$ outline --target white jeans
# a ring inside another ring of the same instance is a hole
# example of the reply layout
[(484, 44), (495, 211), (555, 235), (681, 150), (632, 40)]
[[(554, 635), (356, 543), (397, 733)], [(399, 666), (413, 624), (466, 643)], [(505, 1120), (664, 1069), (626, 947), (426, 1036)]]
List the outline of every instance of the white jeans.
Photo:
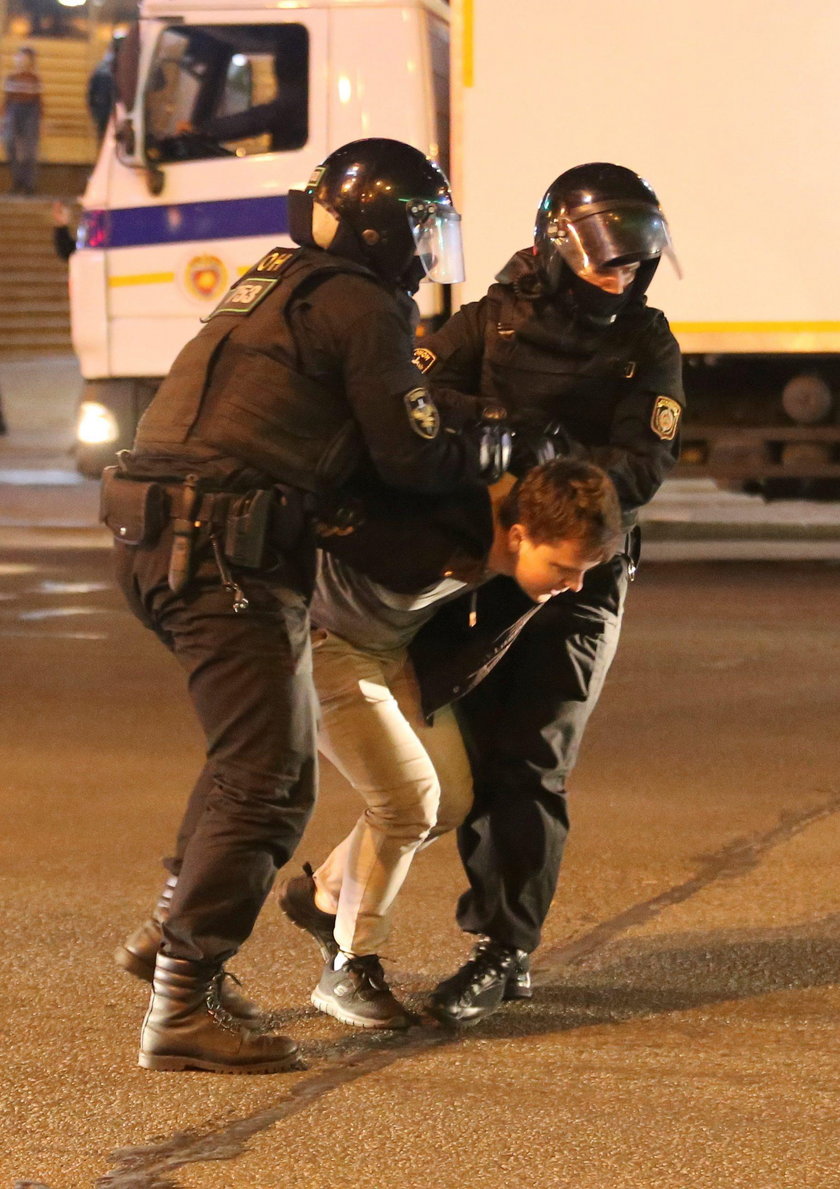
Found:
[(320, 628), (312, 632), (314, 678), (321, 705), (319, 748), (363, 798), (367, 807), (354, 828), (315, 872), (319, 906), (337, 915), (335, 938), (342, 951), (360, 955), (378, 953), (389, 932), (392, 907), (417, 850), (428, 841), (460, 825), (472, 803), (472, 782), (468, 759), (454, 715), (449, 708), (436, 713), (433, 727), (423, 721), (415, 678), (404, 651), (384, 656), (365, 651)]

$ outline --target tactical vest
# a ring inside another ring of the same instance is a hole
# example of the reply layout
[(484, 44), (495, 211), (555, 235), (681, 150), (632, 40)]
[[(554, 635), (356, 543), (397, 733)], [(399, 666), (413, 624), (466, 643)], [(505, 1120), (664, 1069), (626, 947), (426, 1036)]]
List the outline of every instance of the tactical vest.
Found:
[(656, 312), (640, 306), (608, 328), (589, 332), (562, 306), (552, 303), (538, 304), (517, 295), (512, 285), (494, 284), (488, 292), (480, 389), (483, 396), (499, 400), (509, 410), (512, 424), (541, 429), (550, 421), (560, 421), (573, 438), (593, 447), (607, 442), (616, 404), (626, 395), (635, 371), (641, 341), (647, 337)]
[(198, 335), (183, 348), (139, 424), (133, 452), (134, 458), (167, 458), (222, 480), (246, 467), (269, 480), (316, 491), (338, 486), (355, 470), (364, 453), (361, 435), (340, 384), (331, 387), (306, 376), (300, 369), (297, 349), (286, 314), (291, 302), (335, 274), (373, 274), (354, 263), (308, 250), (275, 248), (231, 288)]

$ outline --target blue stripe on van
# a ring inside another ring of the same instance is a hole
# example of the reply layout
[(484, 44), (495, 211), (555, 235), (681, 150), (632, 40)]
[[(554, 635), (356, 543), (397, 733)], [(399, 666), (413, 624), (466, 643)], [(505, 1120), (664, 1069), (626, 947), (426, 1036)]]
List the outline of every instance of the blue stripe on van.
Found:
[(286, 234), (288, 230), (287, 196), (274, 196), (106, 210), (90, 210), (84, 213), (78, 237), (79, 248), (119, 248), (179, 243), (189, 241), (239, 238), (249, 236)]

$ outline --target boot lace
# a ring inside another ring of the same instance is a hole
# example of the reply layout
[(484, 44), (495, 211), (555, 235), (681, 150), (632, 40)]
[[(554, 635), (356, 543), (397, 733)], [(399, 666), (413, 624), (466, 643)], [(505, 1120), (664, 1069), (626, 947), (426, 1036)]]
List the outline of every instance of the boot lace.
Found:
[[(229, 978), (236, 986), (241, 987), (243, 983), (233, 974), (222, 968), (213, 978), (208, 986), (205, 998), (206, 1006), (209, 1014), (217, 1025), (226, 1031), (237, 1034), (245, 1030), (242, 1021), (231, 1014), (223, 1005), (221, 998), (221, 992), (224, 981)], [(266, 1018), (259, 1020), (250, 1020), (247, 1030), (250, 1034), (262, 1034), (271, 1031), (271, 1022)]]

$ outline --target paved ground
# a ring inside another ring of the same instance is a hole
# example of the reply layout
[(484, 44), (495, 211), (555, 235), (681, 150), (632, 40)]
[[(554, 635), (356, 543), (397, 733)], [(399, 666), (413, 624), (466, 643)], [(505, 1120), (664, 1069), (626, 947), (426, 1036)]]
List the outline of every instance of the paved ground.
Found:
[[(166, 851), (201, 751), (175, 664), (125, 610), (110, 584), (108, 554), (95, 522), (96, 484), (69, 480), (66, 364), (45, 362), (29, 372), (26, 392), (49, 391), (23, 408), (2, 364), (0, 382), (12, 433), (0, 442), (0, 704), (4, 709), (0, 753), (0, 908), (4, 938), (0, 1136), (0, 1189), (293, 1189), (480, 1189), (524, 1183), (546, 1189), (840, 1189), (840, 872), (840, 786), (836, 772), (840, 658), (838, 571), (834, 562), (646, 562), (632, 591), (622, 645), (572, 782), (573, 835), (558, 894), (535, 962), (538, 993), (531, 1005), (512, 1005), (472, 1031), (452, 1036), (426, 1022), (402, 1037), (355, 1034), (307, 1005), (319, 969), (314, 950), (268, 906), (233, 968), (302, 1045), (307, 1069), (266, 1079), (147, 1073), (136, 1066), (137, 1036), (146, 996), (110, 963), (112, 946), (149, 909), (158, 888), (157, 857)], [(410, 876), (388, 952), (391, 981), (412, 1006), (463, 958), (466, 946), (451, 917), (463, 881), (451, 841), (446, 838), (419, 859)], [(317, 861), (351, 823), (357, 808), (339, 777), (325, 765), (320, 803), (299, 854)]]
[[(0, 1111), (0, 1186), (129, 1189), (480, 1189), (525, 1183), (543, 1189), (833, 1189), (840, 1187), (840, 872), (840, 787), (837, 776), (837, 708), (840, 691), (836, 567), (819, 564), (649, 564), (633, 587), (624, 640), (572, 783), (573, 836), (558, 895), (535, 961), (539, 992), (531, 1005), (512, 1005), (467, 1034), (452, 1036), (426, 1024), (401, 1037), (365, 1036), (316, 1013), (307, 1002), (319, 968), (314, 948), (268, 905), (233, 969), (302, 1045), (307, 1069), (264, 1079), (148, 1073), (136, 1065), (137, 1038), (146, 996), (110, 963), (113, 946), (151, 907), (181, 802), (199, 762), (199, 744), (174, 663), (125, 611), (110, 584), (105, 550), (35, 548), (5, 550), (0, 581), (2, 739), (0, 750), (0, 911), (4, 939)], [(419, 858), (405, 890), (387, 955), (392, 984), (412, 1004), (460, 962), (467, 948), (451, 917), (463, 881), (449, 838)], [(325, 768), (320, 804), (299, 856), (318, 861), (349, 826), (358, 807), (337, 776)]]

